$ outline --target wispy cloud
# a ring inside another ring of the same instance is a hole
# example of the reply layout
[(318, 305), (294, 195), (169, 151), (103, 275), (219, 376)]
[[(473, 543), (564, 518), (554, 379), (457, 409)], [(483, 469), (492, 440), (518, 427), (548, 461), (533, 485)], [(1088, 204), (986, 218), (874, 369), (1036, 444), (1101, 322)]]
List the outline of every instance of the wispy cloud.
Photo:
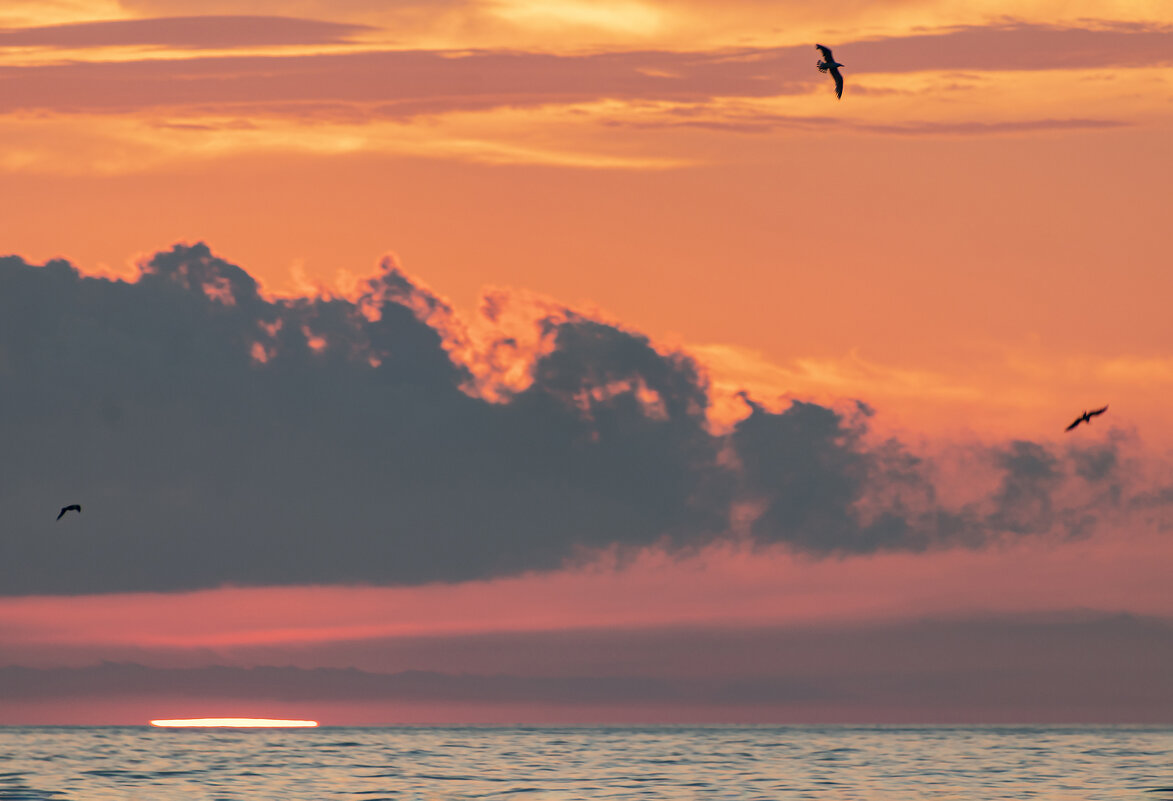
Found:
[(1120, 128), (1131, 124), (1123, 120), (1101, 118), (1025, 119), (994, 121), (972, 120), (941, 121), (919, 120), (885, 123), (857, 119), (795, 114), (782, 114), (746, 108), (730, 108), (725, 104), (691, 104), (659, 109), (657, 113), (607, 118), (603, 124), (617, 128), (644, 129), (693, 128), (727, 133), (770, 134), (779, 131), (833, 131), (912, 136), (974, 136), (1056, 131), (1075, 131)]
[(0, 48), (25, 48), (29, 47), (71, 49), (125, 46), (151, 46), (184, 49), (221, 49), (283, 45), (332, 44), (348, 42), (353, 36), (372, 30), (367, 26), (278, 16), (196, 16), (122, 20), (108, 20), (19, 28), (0, 28)]
[(982, 70), (987, 71), (1024, 71), (1113, 67), (1147, 67), (1173, 64), (1169, 45), (1173, 38), (1173, 27), (1162, 25), (1071, 27), (1012, 22), (964, 26), (944, 32), (857, 41), (849, 46), (863, 72), (889, 72)]
[[(110, 112), (149, 108), (318, 101), (336, 103), (429, 103), (433, 109), (459, 110), (470, 104), (482, 108), (488, 99), (499, 105), (571, 103), (609, 98), (650, 98), (687, 99), (731, 95), (767, 96), (788, 90), (769, 63), (725, 59), (722, 54), (627, 53), (558, 56), (535, 53), (394, 51), (304, 56), (274, 57), (249, 56), (100, 63), (83, 63), (0, 68), (7, 89), (0, 110), (57, 109)], [(791, 85), (791, 91), (801, 91), (809, 81), (804, 79)]]
[[(696, 52), (611, 52), (577, 55), (492, 51), (457, 52), (414, 50), (283, 56), (248, 56), (4, 67), (0, 70), (6, 89), (0, 102), (0, 112), (24, 109), (111, 111), (192, 106), (318, 102), (428, 104), (434, 109), (456, 110), (489, 104), (508, 105), (590, 102), (604, 99), (702, 101), (720, 97), (756, 98), (808, 92), (818, 81), (807, 46)], [(1018, 25), (966, 29), (944, 33), (861, 41), (841, 46), (853, 56), (852, 74), (918, 72), (1088, 69), (1102, 67), (1151, 67), (1173, 63), (1173, 30), (1080, 30)], [(10, 31), (5, 35), (35, 41), (56, 36), (129, 38), (170, 40), (193, 47), (209, 45), (218, 36), (244, 40), (264, 34), (287, 39), (322, 37), (332, 40), (354, 34), (356, 27), (287, 19), (276, 25), (240, 26), (237, 32), (223, 18), (197, 18), (199, 25), (150, 20), (35, 29), (36, 33)]]

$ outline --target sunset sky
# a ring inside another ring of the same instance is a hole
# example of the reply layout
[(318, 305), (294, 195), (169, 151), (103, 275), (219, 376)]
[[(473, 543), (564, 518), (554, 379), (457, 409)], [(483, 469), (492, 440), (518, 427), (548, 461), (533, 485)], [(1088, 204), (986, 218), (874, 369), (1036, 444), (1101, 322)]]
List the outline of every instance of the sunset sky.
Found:
[[(1173, 5), (1161, 0), (848, 0), (830, 5), (774, 0), (7, 0), (0, 20), (0, 723), (144, 723), (153, 718), (261, 716), (342, 723), (837, 722), (1173, 722), (1173, 317), (1169, 222), (1173, 199)], [(816, 65), (816, 41), (832, 47), (847, 80), (842, 101)], [(1108, 403), (1108, 413), (1066, 434), (1072, 418)]]

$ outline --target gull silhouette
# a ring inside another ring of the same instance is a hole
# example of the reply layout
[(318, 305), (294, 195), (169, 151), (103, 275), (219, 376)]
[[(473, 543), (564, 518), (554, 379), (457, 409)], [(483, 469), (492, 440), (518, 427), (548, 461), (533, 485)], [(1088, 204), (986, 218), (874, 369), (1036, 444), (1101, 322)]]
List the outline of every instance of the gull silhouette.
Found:
[(59, 520), (69, 511), (75, 511), (81, 514), (81, 506), (78, 504), (72, 504), (61, 508), (60, 512), (56, 519)]
[(1108, 406), (1105, 406), (1097, 410), (1090, 411), (1084, 411), (1082, 415), (1073, 421), (1065, 430), (1068, 432), (1072, 430), (1082, 423), (1090, 423), (1092, 417), (1102, 414), (1107, 410)]
[(833, 78), (835, 83), (837, 98), (841, 99), (842, 95), (844, 80), (838, 68), (846, 65), (834, 61), (831, 49), (820, 44), (814, 45), (821, 53), (824, 60), (818, 61), (816, 65), (820, 72), (829, 72)]

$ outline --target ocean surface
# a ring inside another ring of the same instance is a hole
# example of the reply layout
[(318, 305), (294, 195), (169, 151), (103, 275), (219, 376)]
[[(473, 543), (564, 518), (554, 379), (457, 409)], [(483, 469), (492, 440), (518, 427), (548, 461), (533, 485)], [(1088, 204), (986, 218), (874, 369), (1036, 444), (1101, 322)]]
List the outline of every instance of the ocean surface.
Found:
[(1098, 799), (1173, 800), (1173, 727), (924, 727), (394, 728), (328, 728), (293, 730), (162, 730), (143, 727), (0, 727), (0, 799), (30, 801), (44, 799), (150, 799), (282, 799), (378, 801), (382, 799), (804, 799), (915, 801), (919, 799)]

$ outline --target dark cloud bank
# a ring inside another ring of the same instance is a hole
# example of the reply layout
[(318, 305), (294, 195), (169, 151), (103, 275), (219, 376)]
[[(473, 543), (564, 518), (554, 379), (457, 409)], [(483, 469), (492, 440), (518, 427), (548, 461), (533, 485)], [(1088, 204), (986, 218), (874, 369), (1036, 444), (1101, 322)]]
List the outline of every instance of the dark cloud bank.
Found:
[[(939, 502), (934, 470), (896, 441), (875, 444), (865, 431), (870, 410), (861, 404), (850, 413), (799, 401), (777, 414), (746, 398), (753, 412), (728, 434), (713, 434), (705, 422), (709, 398), (703, 372), (685, 355), (659, 353), (642, 336), (561, 310), (541, 321), (551, 346), (533, 365), (533, 385), (496, 404), (467, 393), (471, 373), (449, 357), (439, 331), (420, 319), (442, 319), (449, 310), (390, 264), (366, 283), (361, 299), (265, 299), (249, 274), (196, 244), (156, 254), (136, 283), (84, 277), (62, 260), (34, 267), (13, 256), (0, 261), (0, 594), (184, 590), (211, 586), (364, 582), (387, 584), (466, 580), (555, 568), (584, 553), (661, 544), (684, 551), (732, 535), (820, 555), (984, 545), (1020, 535), (1083, 535), (1107, 515), (1159, 513), (1159, 493), (1136, 494), (1114, 441), (1058, 449), (1020, 441), (976, 454), (992, 488), (959, 505)], [(54, 522), (59, 506), (81, 502), (84, 514)]]
[(25, 712), (0, 704), (0, 717), (38, 720), (32, 709), (39, 703), (101, 699), (154, 699), (153, 708), (166, 709), (182, 698), (208, 704), (227, 701), (354, 704), (368, 710), (384, 704), (386, 722), (394, 722), (405, 704), (456, 705), (475, 719), (472, 707), (537, 705), (558, 710), (549, 720), (776, 722), (1070, 722), (1166, 723), (1173, 719), (1173, 685), (1167, 680), (1173, 659), (1173, 631), (1168, 620), (1084, 614), (1038, 618), (1020, 617), (914, 622), (858, 627), (810, 629), (760, 628), (700, 628), (551, 632), (429, 638), (385, 647), (384, 669), (230, 666), (163, 667), (114, 661), (82, 667), (0, 667), (0, 687)]

